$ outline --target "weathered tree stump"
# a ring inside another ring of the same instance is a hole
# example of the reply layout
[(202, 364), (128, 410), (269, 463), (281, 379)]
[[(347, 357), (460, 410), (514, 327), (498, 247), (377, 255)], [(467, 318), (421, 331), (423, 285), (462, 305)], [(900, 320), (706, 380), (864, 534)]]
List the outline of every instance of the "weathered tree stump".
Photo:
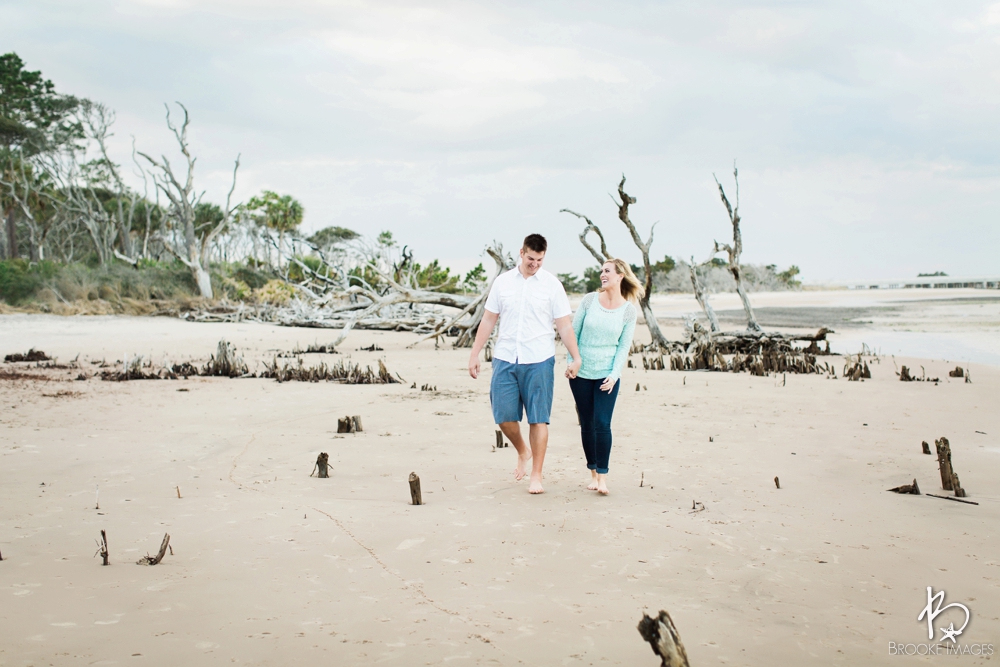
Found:
[(961, 485), (957, 473), (952, 472), (952, 488), (954, 492), (956, 497), (962, 498), (966, 497), (966, 493), (964, 489)]
[(922, 441), (921, 446), (922, 444), (922, 453), (927, 455), (931, 455), (932, 453), (929, 445), (926, 441)]
[(950, 445), (947, 437), (942, 437), (935, 442), (939, 465), (939, 469), (942, 482), (942, 488), (945, 490), (953, 490), (953, 476), (954, 472), (952, 466)]
[(503, 434), (501, 430), (495, 430), (496, 442), (496, 446), (495, 444), (496, 449), (503, 448), (505, 445), (503, 437)]
[(781, 489), (780, 484), (779, 477), (777, 476), (774, 477), (774, 482), (777, 489)]
[(99, 554), (102, 558), (102, 566), (109, 566), (109, 556), (108, 545), (106, 535), (106, 531), (102, 529), (101, 531), (101, 540), (99, 543)]
[(422, 505), (422, 498), (419, 477), (412, 471), (408, 478), (411, 497), (411, 501), (413, 505)]
[(661, 610), (655, 619), (645, 614), (639, 623), (637, 629), (644, 640), (650, 644), (654, 653), (661, 658), (661, 667), (690, 667), (686, 651), (673, 622), (666, 610)]
[(964, 378), (964, 371), (962, 367), (956, 365), (956, 368), (948, 373), (949, 377)]
[(360, 415), (355, 415), (353, 416), (347, 416), (338, 419), (338, 433), (349, 433), (362, 432), (363, 430), (362, 423)]
[(153, 557), (148, 555), (140, 559), (136, 564), (145, 565), (156, 565), (160, 563), (166, 554), (170, 539), (170, 534), (165, 534), (158, 553), (156, 557)]
[(905, 494), (920, 495), (921, 493), (916, 479), (914, 479), (911, 484), (903, 485), (889, 489), (889, 491), (901, 494)]
[[(325, 452), (321, 452), (316, 461), (314, 468), (314, 472), (318, 472), (318, 478), (329, 478), (329, 474), (328, 470), (329, 464), (329, 455)], [(312, 476), (311, 472), (310, 476)]]
[(916, 380), (911, 376), (909, 370), (907, 366), (902, 366), (899, 376), (901, 381), (907, 382)]

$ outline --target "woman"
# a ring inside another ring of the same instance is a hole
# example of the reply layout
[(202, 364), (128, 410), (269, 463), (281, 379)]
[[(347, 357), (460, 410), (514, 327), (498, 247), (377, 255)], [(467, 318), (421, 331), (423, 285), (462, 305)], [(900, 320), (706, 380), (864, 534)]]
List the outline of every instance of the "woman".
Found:
[(574, 328), (583, 364), (574, 378), (567, 373), (579, 416), (583, 448), (592, 478), (587, 488), (606, 496), (609, 492), (606, 483), (612, 439), (610, 424), (619, 388), (618, 382), (629, 353), (637, 318), (636, 302), (643, 297), (644, 290), (628, 264), (619, 259), (610, 259), (603, 264), (600, 276), (602, 287), (596, 292), (585, 295), (574, 317)]

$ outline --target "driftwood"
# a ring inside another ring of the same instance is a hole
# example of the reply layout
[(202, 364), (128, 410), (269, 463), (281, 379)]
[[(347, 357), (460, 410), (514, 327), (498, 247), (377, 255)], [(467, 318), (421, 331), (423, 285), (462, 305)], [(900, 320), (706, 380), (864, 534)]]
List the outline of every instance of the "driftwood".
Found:
[(170, 534), (165, 534), (160, 547), (158, 554), (154, 557), (147, 555), (139, 560), (136, 564), (143, 565), (156, 565), (160, 563), (166, 554), (170, 539)]
[(241, 356), (237, 355), (235, 347), (223, 339), (218, 342), (216, 354), (211, 356), (201, 375), (212, 376), (235, 377), (239, 377), (247, 373), (247, 368)]
[(960, 498), (944, 496), (928, 493), (923, 494), (932, 497), (937, 498), (974, 505), (979, 505), (978, 502), (968, 500), (964, 500)]
[(32, 348), (26, 353), (15, 353), (5, 355), (4, 361), (7, 363), (28, 362), (50, 361), (52, 358), (48, 356), (45, 352)]
[(921, 377), (917, 377), (911, 374), (910, 369), (906, 366), (902, 366), (898, 374), (901, 381), (908, 382), (931, 382), (936, 383), (940, 382), (940, 378), (928, 378), (922, 365), (921, 367), (922, 371)]
[(948, 373), (949, 377), (964, 378), (964, 371), (962, 367), (956, 365), (956, 368)]
[(966, 497), (966, 493), (964, 489), (961, 485), (958, 474), (953, 472), (952, 475), (952, 488), (955, 494), (955, 496), (961, 498)]
[(914, 478), (911, 484), (903, 485), (889, 489), (889, 491), (899, 494), (904, 494), (921, 495), (921, 493), (916, 479)]
[(922, 441), (921, 446), (922, 444), (922, 453), (927, 455), (931, 455), (932, 453), (928, 444), (927, 441)]
[(503, 448), (507, 445), (504, 441), (503, 434), (501, 430), (496, 430), (495, 433), (496, 440), (495, 449), (499, 449)]
[(415, 472), (411, 472), (408, 479), (409, 486), (411, 497), (411, 503), (414, 505), (422, 505), (422, 499), (419, 475), (418, 477)]
[(109, 555), (106, 531), (102, 529), (101, 531), (101, 539), (98, 543), (98, 551), (95, 555), (100, 555), (102, 558), (102, 566), (109, 566)]
[(937, 455), (942, 486), (943, 490), (953, 490), (954, 478), (954, 472), (952, 466), (950, 444), (946, 437), (941, 437), (935, 441)]
[(360, 365), (341, 359), (331, 366), (321, 362), (317, 366), (306, 367), (302, 359), (298, 359), (295, 365), (285, 364), (280, 367), (276, 358), (270, 363), (264, 362), (265, 370), (258, 375), (262, 378), (273, 378), (279, 382), (298, 381), (312, 382), (331, 381), (346, 384), (392, 384), (402, 382), (402, 378), (389, 372), (381, 359), (377, 360), (378, 371), (374, 371), (369, 365), (363, 371)]
[(348, 416), (338, 419), (338, 433), (354, 433), (363, 431), (361, 418), (358, 414), (354, 416)]
[[(635, 197), (627, 194), (623, 189), (626, 181), (624, 173), (618, 187), (619, 201), (615, 202), (618, 207), (618, 217), (628, 230), (634, 243), (642, 254), (643, 262), (645, 293), (639, 304), (651, 336), (652, 346), (664, 350), (669, 349), (671, 345), (662, 332), (649, 303), (652, 291), (652, 273), (649, 255), (655, 223), (651, 227), (648, 240), (643, 242), (629, 216), (629, 206), (637, 201)], [(568, 209), (562, 209), (559, 211), (569, 213), (585, 221), (586, 225), (580, 236), (581, 242), (600, 265), (612, 257), (608, 252), (603, 235), (598, 227), (587, 217)], [(601, 248), (600, 252), (587, 242), (586, 235), (592, 231), (598, 235)]]
[(780, 477), (776, 476), (774, 477), (774, 481), (776, 488), (780, 490), (780, 483), (779, 478)]
[(514, 262), (509, 253), (505, 254), (501, 244), (494, 242), (493, 246), (485, 248), (485, 252), (493, 259), (496, 265), (496, 271), (489, 279), (484, 289), (480, 295), (456, 315), (439, 325), (431, 332), (408, 346), (411, 348), (424, 341), (448, 335), (456, 335), (455, 348), (467, 348), (472, 346), (477, 330), (485, 311), (486, 300), (494, 282), (500, 274), (514, 267)]
[(734, 162), (735, 200), (735, 206), (731, 205), (720, 182), (714, 176), (722, 202), (726, 208), (733, 230), (733, 245), (715, 243), (714, 249), (716, 253), (726, 251), (728, 258), (728, 268), (735, 280), (737, 292), (741, 299), (747, 319), (747, 330), (752, 331), (762, 331), (757, 321), (744, 286), (740, 264), (740, 258), (742, 251), (742, 238), (740, 228), (738, 171)]
[(310, 473), (311, 476), (318, 471), (318, 478), (329, 478), (328, 467), (329, 469), (329, 455), (325, 452), (321, 452), (316, 461), (313, 472)]
[(636, 629), (645, 641), (649, 643), (655, 655), (661, 657), (661, 667), (690, 667), (685, 648), (677, 630), (668, 612), (662, 609), (656, 619), (644, 614)]

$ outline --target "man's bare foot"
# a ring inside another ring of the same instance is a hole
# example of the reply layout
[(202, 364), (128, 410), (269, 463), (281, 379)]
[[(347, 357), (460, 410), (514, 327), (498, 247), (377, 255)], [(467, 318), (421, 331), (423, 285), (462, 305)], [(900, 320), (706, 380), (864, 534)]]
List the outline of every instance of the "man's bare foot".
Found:
[(530, 480), (529, 493), (534, 494), (539, 494), (544, 493), (541, 481), (541, 476), (539, 475), (532, 474)]
[(598, 490), (598, 477), (596, 471), (592, 470), (591, 469), (592, 477), (590, 483), (585, 487), (589, 490), (595, 491)]
[(608, 495), (609, 491), (606, 484), (606, 475), (597, 475), (597, 490), (599, 494), (604, 495)]
[(514, 472), (515, 480), (519, 481), (526, 475), (527, 475), (530, 469), (530, 464), (532, 459), (531, 456), (524, 458), (519, 455), (518, 458), (518, 463)]

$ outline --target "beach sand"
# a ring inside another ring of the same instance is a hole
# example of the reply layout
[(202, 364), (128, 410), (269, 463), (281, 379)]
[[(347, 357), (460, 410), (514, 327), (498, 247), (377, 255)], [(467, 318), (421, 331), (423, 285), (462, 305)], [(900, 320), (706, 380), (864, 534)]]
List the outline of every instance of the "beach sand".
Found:
[[(379, 357), (406, 383), (368, 386), (217, 378), (128, 382), (76, 381), (78, 368), (44, 372), (49, 379), (0, 381), (0, 665), (356, 664), (423, 665), (659, 665), (634, 628), (644, 612), (670, 611), (693, 665), (894, 664), (952, 659), (890, 656), (889, 643), (928, 643), (926, 622), (917, 621), (930, 587), (969, 607), (972, 619), (958, 643), (1000, 645), (1000, 410), (1000, 368), (972, 362), (972, 384), (946, 375), (956, 361), (881, 357), (864, 383), (816, 376), (757, 377), (735, 374), (626, 369), (615, 416), (608, 498), (590, 492), (567, 382), (557, 379), (544, 495), (532, 496), (513, 478), (514, 448), (493, 451), (488, 370), (476, 381), (466, 374), (468, 352), (427, 342), (408, 350), (414, 334), (353, 331), (337, 355), (304, 355), (306, 364), (345, 358), (373, 366)], [(221, 337), (233, 342), (254, 368), (280, 351), (334, 339), (335, 332), (246, 324), (193, 324), (165, 318), (0, 316), (0, 355), (35, 347), (95, 373), (95, 362), (142, 354), (156, 362), (206, 361)], [(945, 436), (951, 441), (954, 466), (974, 505), (885, 491), (916, 478), (923, 491), (943, 495), (935, 457), (921, 454), (921, 443)], [(807, 293), (755, 298), (762, 308), (853, 307), (854, 292), (832, 297)], [(921, 368), (941, 383), (899, 383), (893, 364)], [(157, 549), (168, 532), (174, 552), (153, 568), (134, 564)], [(337, 417), (361, 415), (364, 433), (337, 435)], [(320, 451), (330, 453), (332, 479), (309, 477)], [(407, 476), (420, 475), (425, 506), (410, 506)], [(100, 530), (108, 531), (111, 567), (94, 557)], [(988, 319), (955, 332), (987, 337), (995, 323)], [(955, 656), (964, 665), (994, 664), (1000, 657)], [(934, 625), (961, 624), (962, 615), (952, 608)], [(686, 308), (661, 301), (664, 318), (677, 317)], [(892, 332), (872, 323), (866, 333)], [(384, 351), (357, 351), (374, 343)]]

